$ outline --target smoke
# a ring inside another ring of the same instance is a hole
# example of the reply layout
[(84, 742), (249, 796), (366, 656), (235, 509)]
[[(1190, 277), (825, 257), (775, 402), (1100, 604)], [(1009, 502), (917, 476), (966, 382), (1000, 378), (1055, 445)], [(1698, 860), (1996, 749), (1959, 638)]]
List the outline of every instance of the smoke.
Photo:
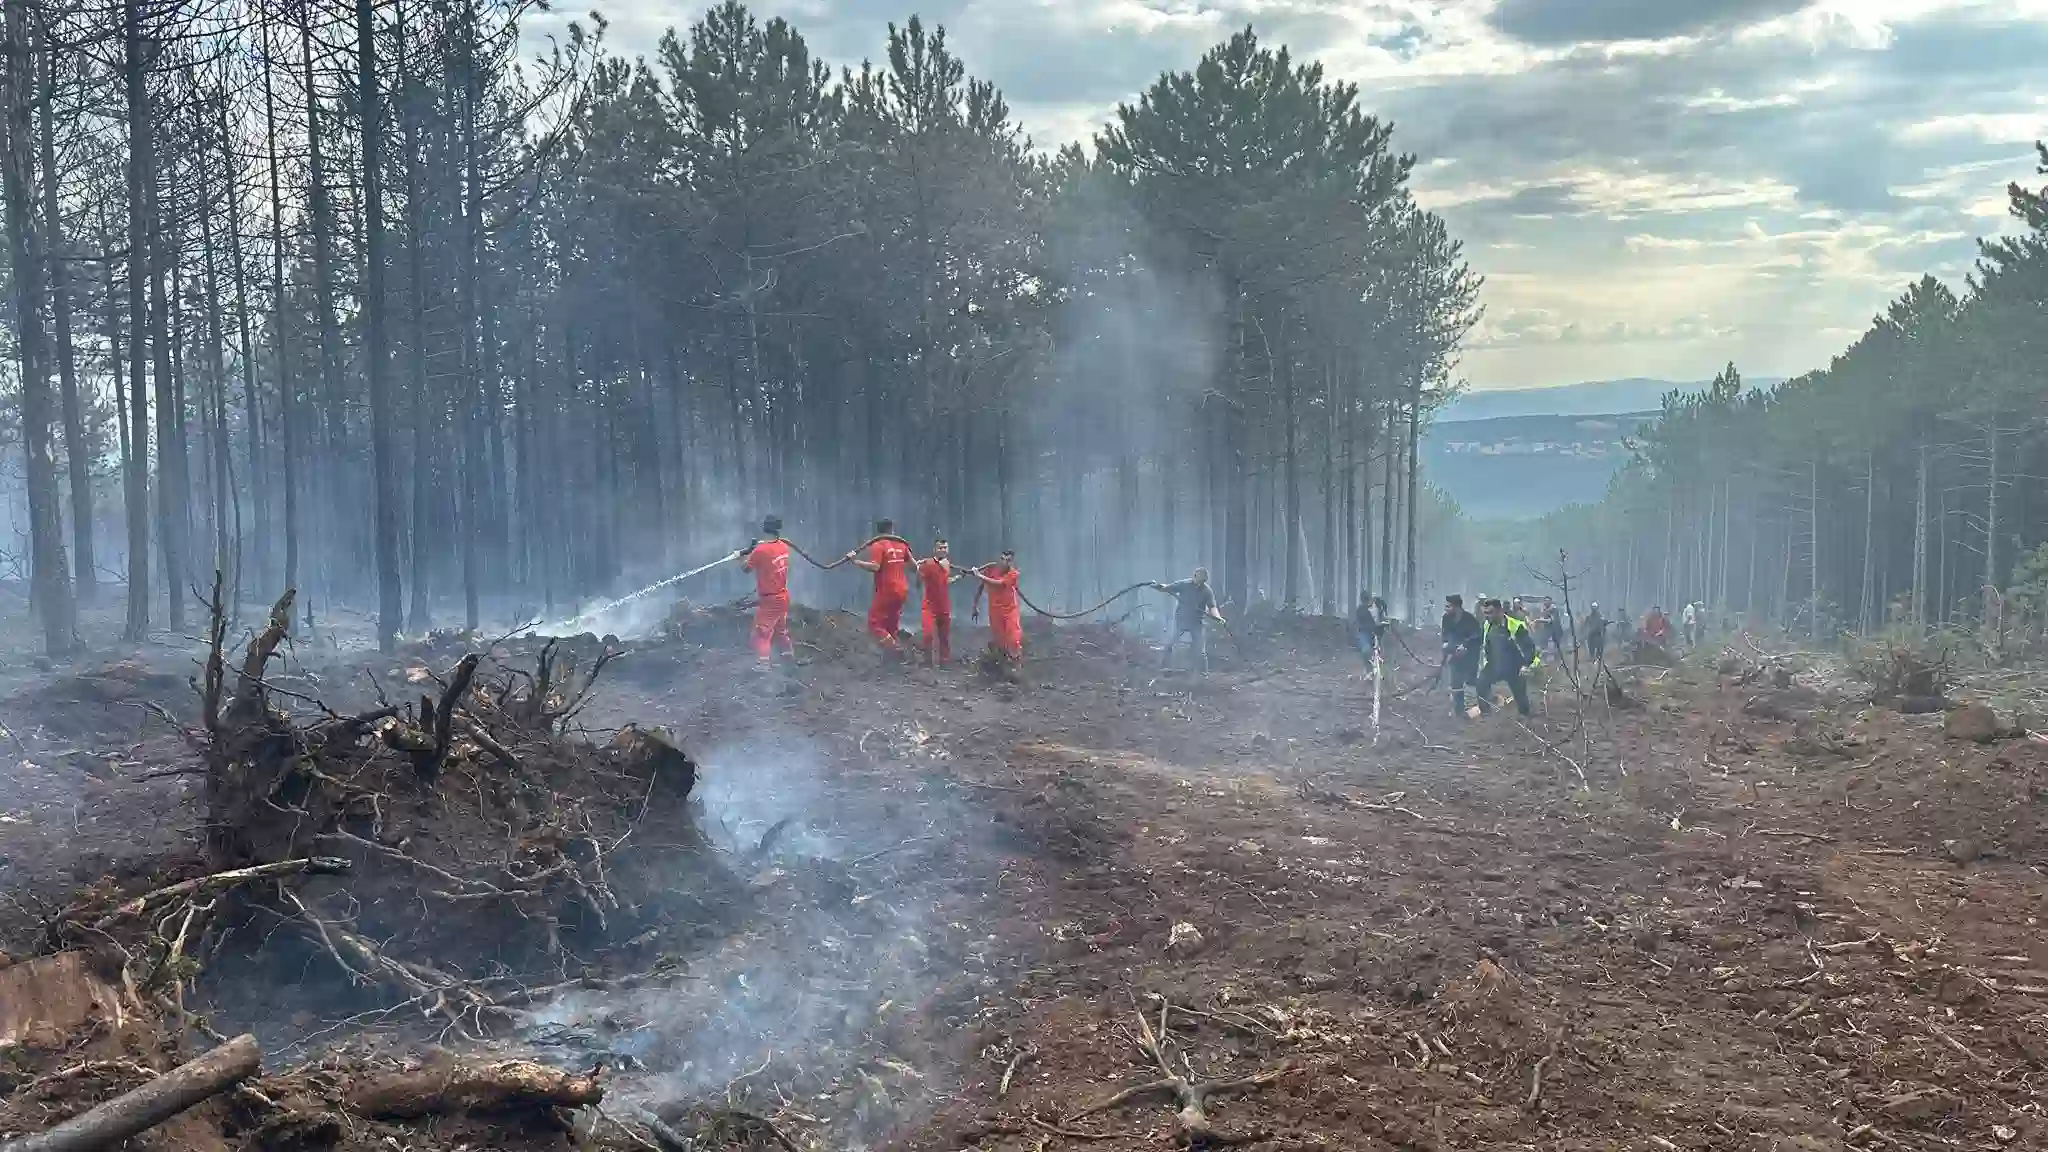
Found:
[(1052, 256), (1073, 293), (1058, 315), (1044, 398), (1032, 405), (1026, 433), (1037, 445), (1083, 456), (1085, 466), (1027, 479), (1046, 499), (1032, 501), (1033, 534), (1044, 553), (1036, 566), (1026, 565), (1029, 582), (1071, 602), (1092, 601), (1135, 581), (1174, 577), (1199, 564), (1213, 564), (1213, 506), (1204, 469), (1202, 399), (1215, 388), (1219, 361), (1213, 338), (1225, 328), (1223, 303), (1212, 278), (1151, 232), (1114, 190), (1105, 190), (1090, 220), (1056, 236)]
[[(880, 797), (881, 782), (835, 775), (821, 747), (807, 736), (776, 726), (718, 746), (701, 757), (697, 801), (702, 831), (747, 881), (754, 900), (742, 929), (689, 959), (686, 976), (668, 986), (567, 994), (546, 1007), (532, 1033), (534, 1040), (607, 1050), (625, 1066), (613, 1095), (624, 1106), (672, 1112), (698, 1101), (775, 1111), (791, 1099), (808, 1101), (804, 1111), (833, 1118), (835, 1146), (860, 1148), (939, 1102), (945, 1085), (917, 1034), (915, 1011), (930, 1003), (946, 978), (960, 976), (963, 928), (936, 921), (932, 911), (950, 880), (903, 849), (952, 839), (969, 824), (950, 799), (916, 781), (909, 804)], [(914, 759), (943, 760), (947, 754), (924, 730), (912, 725), (870, 735)]]
[(740, 857), (759, 852), (771, 828), (776, 832), (764, 855), (786, 852), (813, 858), (838, 860), (844, 844), (823, 829), (829, 827), (820, 759), (815, 744), (803, 737), (785, 735), (769, 748), (756, 741), (725, 743), (699, 759), (699, 782), (694, 796), (702, 807), (702, 829), (710, 840), (721, 849)]

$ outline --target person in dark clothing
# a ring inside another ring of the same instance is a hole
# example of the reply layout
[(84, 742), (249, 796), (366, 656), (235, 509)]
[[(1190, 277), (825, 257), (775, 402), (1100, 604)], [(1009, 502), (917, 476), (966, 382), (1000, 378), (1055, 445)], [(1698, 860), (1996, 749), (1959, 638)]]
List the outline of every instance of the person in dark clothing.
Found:
[(1524, 670), (1540, 667), (1541, 663), (1535, 640), (1526, 624), (1506, 615), (1499, 599), (1482, 601), (1482, 663), (1476, 685), (1477, 702), (1482, 711), (1490, 711), (1493, 706), (1491, 696), (1494, 685), (1504, 682), (1509, 686), (1518, 712), (1525, 717), (1530, 713)]
[(1211, 619), (1222, 621), (1207, 569), (1198, 566), (1189, 579), (1168, 584), (1155, 582), (1152, 587), (1175, 597), (1176, 605), (1173, 630), (1162, 658), (1162, 665), (1170, 667), (1174, 650), (1183, 636), (1189, 639), (1196, 670), (1205, 676), (1208, 671), (1206, 624)]
[(1548, 644), (1556, 654), (1559, 660), (1563, 659), (1563, 645), (1565, 641), (1565, 632), (1563, 615), (1551, 597), (1545, 596), (1538, 612), (1539, 630), (1538, 641), (1539, 645)]
[(1604, 655), (1608, 622), (1601, 613), (1597, 601), (1590, 605), (1588, 614), (1584, 621), (1586, 642), (1589, 655), (1596, 665), (1604, 661)]
[(1383, 600), (1361, 591), (1359, 602), (1351, 616), (1358, 647), (1368, 672), (1372, 668), (1376, 651), (1386, 626), (1387, 609)]
[(1445, 672), (1449, 675), (1454, 714), (1463, 717), (1465, 713), (1465, 687), (1478, 679), (1483, 631), (1479, 620), (1464, 608), (1461, 594), (1452, 594), (1445, 597), (1445, 611), (1441, 622), (1442, 656)]

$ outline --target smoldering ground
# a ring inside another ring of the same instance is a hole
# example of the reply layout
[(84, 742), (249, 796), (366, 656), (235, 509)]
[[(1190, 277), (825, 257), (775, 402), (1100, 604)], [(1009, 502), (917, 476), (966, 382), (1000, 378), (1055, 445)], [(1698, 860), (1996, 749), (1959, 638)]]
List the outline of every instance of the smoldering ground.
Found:
[(970, 810), (937, 775), (872, 771), (880, 758), (941, 770), (952, 755), (944, 742), (915, 721), (878, 722), (845, 748), (755, 713), (736, 726), (745, 733), (699, 753), (698, 819), (703, 832), (747, 882), (750, 904), (743, 928), (682, 961), (680, 977), (629, 989), (569, 992), (539, 1008), (525, 1034), (530, 1042), (572, 1058), (599, 1052), (618, 1065), (616, 1105), (676, 1117), (705, 1102), (828, 1117), (837, 1146), (859, 1148), (922, 1116), (946, 1097), (960, 1062), (950, 1027), (973, 1015), (978, 995), (997, 981), (990, 937), (977, 937), (953, 911), (969, 898), (949, 863), (989, 836), (989, 819)]

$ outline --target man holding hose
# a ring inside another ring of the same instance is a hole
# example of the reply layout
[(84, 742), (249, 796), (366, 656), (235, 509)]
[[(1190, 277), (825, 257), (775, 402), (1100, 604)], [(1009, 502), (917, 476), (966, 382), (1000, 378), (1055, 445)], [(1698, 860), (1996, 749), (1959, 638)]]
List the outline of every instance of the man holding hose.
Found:
[(1171, 583), (1153, 583), (1152, 588), (1176, 597), (1176, 604), (1173, 631), (1162, 658), (1162, 665), (1170, 667), (1174, 650), (1183, 636), (1189, 638), (1196, 671), (1205, 676), (1209, 670), (1206, 639), (1206, 623), (1212, 618), (1220, 622), (1222, 618), (1205, 567), (1197, 567), (1189, 579)]
[(743, 566), (754, 574), (756, 582), (756, 606), (751, 638), (753, 650), (763, 664), (771, 663), (776, 640), (780, 641), (785, 651), (794, 658), (794, 644), (787, 625), (790, 602), (788, 588), (790, 545), (780, 538), (783, 526), (780, 517), (771, 515), (764, 518), (761, 530), (766, 539), (754, 541), (741, 551)]
[(1023, 638), (1019, 584), (1020, 573), (1016, 567), (1014, 550), (1004, 549), (997, 563), (985, 569), (968, 569), (978, 582), (972, 609), (972, 619), (980, 619), (982, 594), (987, 593), (992, 644), (1014, 663), (1021, 664), (1023, 659)]
[(950, 583), (964, 575), (952, 568), (949, 557), (949, 543), (943, 535), (935, 539), (932, 557), (917, 562), (915, 570), (922, 588), (920, 647), (925, 663), (942, 665), (951, 664), (950, 636), (951, 614)]
[(888, 653), (899, 652), (898, 634), (903, 609), (908, 598), (908, 574), (913, 559), (909, 547), (898, 539), (893, 538), (893, 520), (881, 519), (875, 522), (875, 540), (869, 545), (869, 558), (861, 559), (856, 552), (849, 552), (846, 558), (862, 569), (875, 575), (874, 591), (867, 622), (869, 631)]

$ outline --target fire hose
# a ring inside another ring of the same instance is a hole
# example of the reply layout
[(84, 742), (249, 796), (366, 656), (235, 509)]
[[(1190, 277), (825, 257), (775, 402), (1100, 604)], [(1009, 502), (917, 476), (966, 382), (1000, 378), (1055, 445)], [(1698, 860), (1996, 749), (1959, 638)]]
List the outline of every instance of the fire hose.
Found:
[[(1152, 586), (1150, 581), (1130, 585), (1085, 610), (1068, 613), (1053, 612), (1034, 603), (1019, 590), (1019, 599), (1024, 605), (1040, 615), (1057, 620), (1079, 619), (1092, 615), (1133, 592)], [(854, 555), (878, 542), (893, 541), (912, 548), (911, 542), (901, 536), (890, 534), (878, 534), (858, 545), (849, 554), (829, 563), (817, 561), (792, 541), (785, 541), (796, 554), (820, 570), (829, 571), (844, 565)], [(968, 569), (977, 572), (994, 566), (991, 562)]]
[(912, 546), (910, 541), (900, 536), (892, 534), (877, 534), (858, 546), (849, 553), (829, 563), (820, 562), (807, 553), (791, 540), (783, 539), (797, 555), (820, 570), (829, 571), (837, 568), (847, 563), (862, 550), (882, 541), (890, 541), (903, 544), (908, 548)]
[(1071, 620), (1083, 618), (1095, 614), (1116, 601), (1133, 592), (1146, 588), (1152, 587), (1153, 583), (1148, 581), (1131, 585), (1115, 593), (1092, 607), (1072, 613), (1060, 613), (1047, 610), (1035, 604), (1019, 590), (1019, 599), (1028, 607), (1042, 616), (1057, 620)]

